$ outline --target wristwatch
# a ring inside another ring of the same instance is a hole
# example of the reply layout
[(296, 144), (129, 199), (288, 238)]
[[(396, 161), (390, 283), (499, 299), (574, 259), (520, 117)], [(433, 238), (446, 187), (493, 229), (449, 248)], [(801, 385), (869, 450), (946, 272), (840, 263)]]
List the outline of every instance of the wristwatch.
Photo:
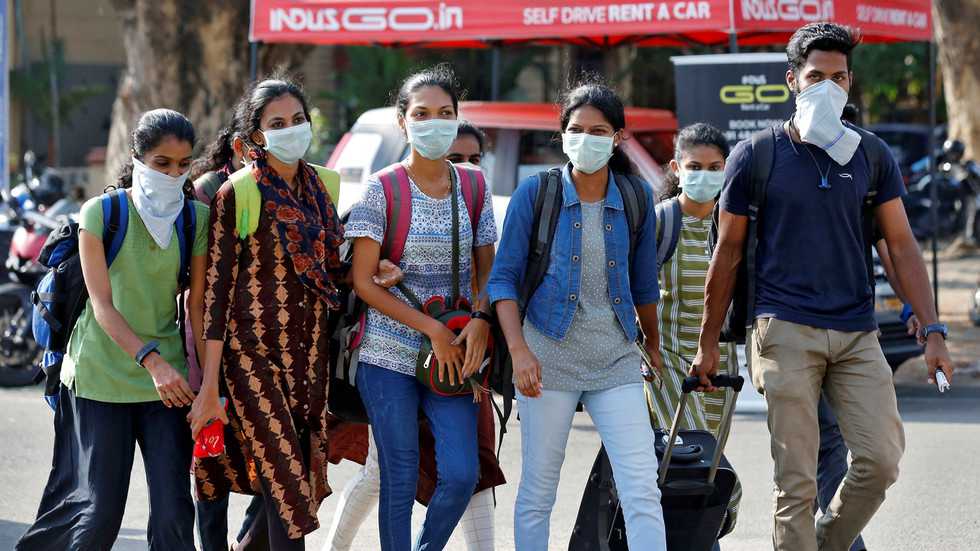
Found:
[(931, 333), (938, 333), (942, 336), (945, 341), (948, 337), (948, 329), (946, 323), (935, 323), (925, 326), (922, 330), (922, 334), (923, 338), (927, 338)]
[(491, 314), (484, 312), (480, 310), (476, 310), (471, 313), (471, 319), (479, 319), (491, 324), (494, 322), (494, 318)]

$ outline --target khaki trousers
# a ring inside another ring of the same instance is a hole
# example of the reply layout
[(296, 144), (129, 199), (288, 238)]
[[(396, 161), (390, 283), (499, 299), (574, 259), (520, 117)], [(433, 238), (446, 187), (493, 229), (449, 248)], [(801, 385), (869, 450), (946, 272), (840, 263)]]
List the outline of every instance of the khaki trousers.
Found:
[[(874, 332), (844, 332), (814, 328), (771, 318), (758, 319), (751, 335), (750, 367), (754, 385), (766, 397), (771, 438), (771, 453), (775, 463), (773, 546), (778, 551), (846, 551), (884, 501), (885, 492), (897, 479), (899, 462), (904, 450), (904, 432), (898, 409), (891, 373)], [(818, 406), (821, 390), (825, 393), (838, 419), (842, 435), (853, 457), (846, 476), (826, 513), (814, 525), (814, 503), (817, 496), (816, 473), (819, 448)]]

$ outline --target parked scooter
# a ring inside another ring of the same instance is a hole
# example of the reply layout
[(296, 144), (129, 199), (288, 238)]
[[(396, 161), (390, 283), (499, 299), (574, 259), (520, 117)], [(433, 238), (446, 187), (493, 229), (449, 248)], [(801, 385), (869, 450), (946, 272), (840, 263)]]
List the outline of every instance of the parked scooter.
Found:
[[(957, 140), (947, 140), (937, 158), (937, 171), (935, 181), (937, 188), (938, 212), (938, 237), (942, 238), (964, 233), (968, 236), (980, 235), (980, 223), (975, 216), (971, 216), (980, 206), (980, 169), (974, 161), (963, 161), (965, 145)], [(928, 159), (923, 159), (912, 166), (916, 171), (912, 178), (907, 194), (903, 199), (911, 227), (916, 238), (921, 240), (932, 236), (933, 228), (931, 209), (933, 180), (932, 175), (928, 173)], [(967, 222), (973, 222), (974, 233), (964, 232)]]
[(47, 168), (34, 178), (32, 162), (28, 166), (25, 182), (2, 194), (9, 223), (16, 227), (11, 240), (6, 265), (9, 282), (0, 285), (0, 386), (8, 387), (29, 385), (37, 381), (39, 373), (38, 360), (42, 351), (34, 340), (31, 325), (33, 307), (29, 296), (47, 269), (36, 261), (48, 235), (59, 227), (70, 216), (77, 214), (80, 207), (77, 201), (66, 196), (63, 181), (56, 171)]

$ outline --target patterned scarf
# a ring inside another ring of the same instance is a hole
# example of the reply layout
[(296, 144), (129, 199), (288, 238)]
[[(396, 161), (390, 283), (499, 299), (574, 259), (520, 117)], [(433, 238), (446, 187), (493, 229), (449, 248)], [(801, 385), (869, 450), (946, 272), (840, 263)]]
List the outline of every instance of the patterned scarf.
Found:
[(333, 281), (343, 270), (338, 250), (344, 239), (344, 231), (334, 206), (314, 168), (300, 160), (296, 178), (300, 181), (295, 194), (291, 192), (287, 183), (269, 166), (266, 152), (260, 148), (251, 148), (249, 155), (253, 162), (252, 171), (261, 194), (265, 211), (276, 224), (282, 245), (291, 259), (295, 272), (305, 286), (314, 292), (332, 309), (338, 308), (340, 303), (339, 293)]

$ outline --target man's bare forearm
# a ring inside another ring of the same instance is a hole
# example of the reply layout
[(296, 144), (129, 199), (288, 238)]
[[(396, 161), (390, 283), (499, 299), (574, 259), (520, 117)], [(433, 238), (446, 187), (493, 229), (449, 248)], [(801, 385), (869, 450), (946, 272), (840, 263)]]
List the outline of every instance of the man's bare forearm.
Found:
[(703, 345), (707, 344), (716, 345), (718, 341), (724, 320), (733, 295), (738, 266), (742, 259), (742, 248), (731, 243), (720, 242), (708, 270), (705, 289), (704, 311), (702, 322), (699, 344)]
[(906, 300), (923, 326), (938, 322), (938, 315), (935, 309), (934, 299), (927, 271), (921, 253), (916, 242), (912, 239), (902, 239), (896, 244), (889, 243), (888, 248), (894, 267), (895, 274)]

